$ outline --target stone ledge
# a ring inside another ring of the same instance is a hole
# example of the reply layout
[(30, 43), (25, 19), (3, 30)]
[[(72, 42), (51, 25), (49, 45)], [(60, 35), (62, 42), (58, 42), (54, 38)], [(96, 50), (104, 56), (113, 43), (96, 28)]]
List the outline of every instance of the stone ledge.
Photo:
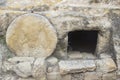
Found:
[(73, 73), (80, 72), (93, 71), (97, 68), (96, 67), (94, 60), (69, 60), (71, 61), (67, 60), (63, 61), (63, 60), (59, 62), (60, 73), (62, 74)]

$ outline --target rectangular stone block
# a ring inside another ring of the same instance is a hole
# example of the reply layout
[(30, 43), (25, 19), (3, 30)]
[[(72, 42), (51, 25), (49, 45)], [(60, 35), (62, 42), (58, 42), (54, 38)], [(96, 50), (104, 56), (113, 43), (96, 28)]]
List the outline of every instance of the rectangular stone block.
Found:
[(63, 60), (59, 62), (60, 73), (62, 74), (73, 73), (80, 72), (93, 71), (97, 68), (96, 67), (94, 60)]

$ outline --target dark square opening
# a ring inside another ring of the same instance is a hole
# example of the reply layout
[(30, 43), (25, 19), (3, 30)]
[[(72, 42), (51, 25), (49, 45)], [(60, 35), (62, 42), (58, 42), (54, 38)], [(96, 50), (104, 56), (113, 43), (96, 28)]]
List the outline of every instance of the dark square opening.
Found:
[(89, 31), (82, 30), (80, 31), (72, 31), (68, 33), (68, 52), (71, 51), (79, 51), (81, 54), (83, 52), (90, 53), (94, 54), (96, 49), (98, 35), (98, 31), (93, 30)]

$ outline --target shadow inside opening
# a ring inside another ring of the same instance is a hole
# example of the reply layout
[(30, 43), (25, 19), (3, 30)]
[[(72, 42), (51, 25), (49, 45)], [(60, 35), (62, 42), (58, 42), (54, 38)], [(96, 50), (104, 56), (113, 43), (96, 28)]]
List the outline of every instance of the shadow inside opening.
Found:
[(68, 33), (68, 49), (67, 47), (68, 51), (68, 52), (73, 51), (79, 51), (81, 54), (83, 52), (90, 53), (94, 54), (96, 49), (98, 35), (98, 31), (93, 30), (89, 31), (82, 30), (80, 31), (72, 31)]

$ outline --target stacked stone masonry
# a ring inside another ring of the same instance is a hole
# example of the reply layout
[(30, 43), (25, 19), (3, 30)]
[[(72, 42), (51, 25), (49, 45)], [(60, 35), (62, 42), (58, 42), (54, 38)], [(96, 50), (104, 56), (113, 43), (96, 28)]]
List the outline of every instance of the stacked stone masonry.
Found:
[(120, 80), (120, 0), (17, 0), (0, 0), (0, 80)]

